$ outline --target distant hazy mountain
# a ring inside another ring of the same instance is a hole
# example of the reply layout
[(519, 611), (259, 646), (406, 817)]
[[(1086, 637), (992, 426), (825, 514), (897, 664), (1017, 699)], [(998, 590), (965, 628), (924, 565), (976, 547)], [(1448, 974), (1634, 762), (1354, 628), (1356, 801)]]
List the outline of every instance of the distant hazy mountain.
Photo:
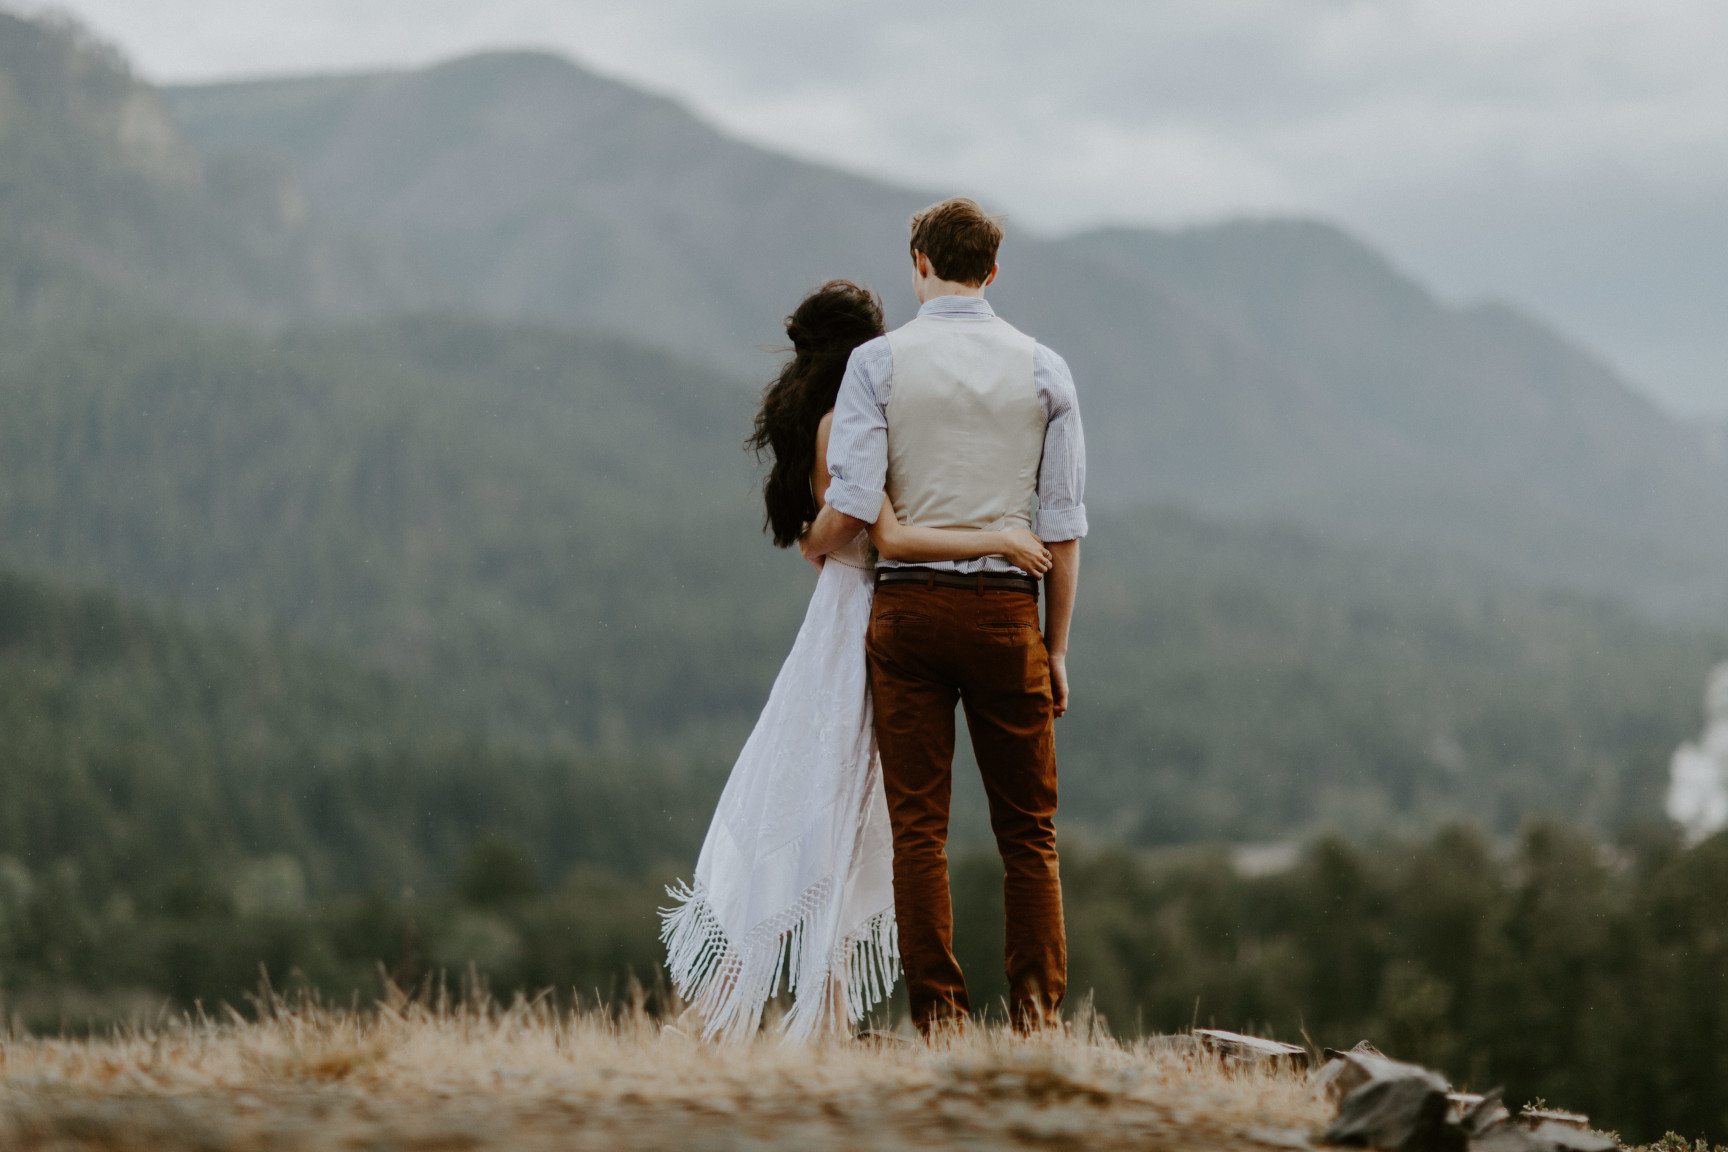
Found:
[(321, 213), (415, 256), (444, 301), (500, 317), (618, 330), (759, 377), (771, 361), (757, 346), (784, 341), (778, 322), (807, 288), (838, 274), (864, 278), (899, 302), (907, 217), (932, 198), (787, 158), (725, 138), (670, 101), (595, 76), (556, 56), (511, 53), (476, 56), (424, 71), (169, 89), (170, 106), (190, 136), (211, 155), (267, 155), (291, 166)]
[[(1041, 314), (1040, 330), (1068, 348), (1091, 388), (1088, 432), (1109, 479), (1135, 495), (1170, 494), (1213, 512), (1287, 515), (1370, 539), (1416, 542), (1474, 555), (1527, 577), (1633, 591), (1650, 604), (1722, 605), (1728, 570), (1728, 470), (1695, 429), (1669, 418), (1584, 351), (1526, 315), (1503, 305), (1447, 307), (1363, 245), (1331, 226), (1290, 221), (1241, 222), (1176, 233), (1118, 230), (1089, 233), (1046, 248), (1038, 275), (1003, 286), (1004, 309)], [(1088, 259), (1103, 290), (1035, 294), (1026, 285), (1054, 279)], [(1136, 301), (1131, 310), (1098, 303)]]
[(253, 322), (365, 311), (380, 305), (387, 263), (361, 253), (352, 241), (341, 243), (310, 226), (307, 202), (285, 168), (259, 155), (206, 163), (182, 139), (156, 91), (133, 76), (122, 58), (69, 23), (51, 19), (28, 20), (0, 11), (0, 320), (42, 320), (117, 308), (166, 307)]
[[(1537, 579), (1633, 593), (1647, 604), (1694, 608), (1724, 603), (1728, 578), (1728, 472), (1699, 437), (1636, 396), (1599, 363), (1546, 327), (1506, 307), (1454, 308), (1438, 301), (1346, 233), (1314, 223), (1266, 221), (1174, 232), (1110, 230), (1052, 242), (1012, 231), (994, 298), (1006, 316), (1064, 353), (1078, 374), (1090, 436), (1096, 506), (1171, 498), (1217, 514), (1285, 516), (1366, 538), (1395, 538), (1462, 551)], [(905, 251), (906, 216), (933, 198), (731, 141), (674, 103), (593, 75), (558, 57), (520, 53), (476, 56), (421, 71), (174, 89), (167, 98), (186, 134), (209, 154), (267, 156), (295, 171), (317, 211), (416, 262), (437, 300), (499, 317), (613, 329), (761, 379), (780, 318), (806, 289), (831, 275), (858, 277), (880, 288), (895, 318), (909, 314)]]

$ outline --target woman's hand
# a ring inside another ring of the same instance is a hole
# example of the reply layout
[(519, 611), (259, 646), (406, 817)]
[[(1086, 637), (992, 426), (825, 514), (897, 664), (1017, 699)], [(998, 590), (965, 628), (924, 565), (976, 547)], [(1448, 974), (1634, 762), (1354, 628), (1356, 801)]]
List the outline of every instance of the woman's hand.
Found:
[(885, 498), (877, 519), (869, 527), (869, 536), (883, 559), (918, 564), (1001, 555), (1015, 566), (1040, 578), (1052, 568), (1052, 554), (1036, 535), (1027, 529), (979, 530), (910, 526), (899, 523), (890, 499)]
[(1026, 529), (1016, 528), (1003, 532), (1004, 546), (1000, 553), (1010, 563), (1036, 577), (1041, 577), (1051, 568), (1053, 561), (1051, 554), (1038, 536)]
[(798, 543), (801, 554), (806, 561), (812, 564), (818, 573), (822, 572), (826, 559), (826, 553), (812, 553), (810, 546), (811, 538), (811, 531), (807, 528), (804, 535), (800, 537)]

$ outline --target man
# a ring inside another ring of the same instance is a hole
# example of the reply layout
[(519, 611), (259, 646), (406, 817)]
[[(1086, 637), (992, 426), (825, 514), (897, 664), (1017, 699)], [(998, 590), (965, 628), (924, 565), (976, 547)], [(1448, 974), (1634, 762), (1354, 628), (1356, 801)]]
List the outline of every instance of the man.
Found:
[(952, 911), (946, 857), (956, 701), (963, 705), (1005, 869), (1006, 961), (1012, 1019), (1023, 1030), (1056, 1016), (1066, 989), (1065, 937), (1053, 819), (1058, 804), (1053, 721), (1068, 709), (1067, 645), (1085, 525), (1083, 436), (1073, 383), (1063, 359), (995, 316), (983, 293), (996, 277), (1002, 228), (972, 200), (952, 198), (913, 217), (910, 244), (919, 314), (912, 322), (853, 351), (839, 392), (829, 442), (827, 503), (802, 542), (806, 556), (825, 555), (877, 519), (885, 490), (901, 523), (982, 530), (1031, 525), (1031, 512), (1055, 562), (1045, 579), (1045, 619), (1039, 632), (1037, 580), (998, 557), (914, 566), (880, 561), (867, 646), (874, 718), (894, 839), (894, 891), (901, 952), (914, 1020), (923, 1031), (961, 1020), (970, 1012), (964, 978), (952, 950)]

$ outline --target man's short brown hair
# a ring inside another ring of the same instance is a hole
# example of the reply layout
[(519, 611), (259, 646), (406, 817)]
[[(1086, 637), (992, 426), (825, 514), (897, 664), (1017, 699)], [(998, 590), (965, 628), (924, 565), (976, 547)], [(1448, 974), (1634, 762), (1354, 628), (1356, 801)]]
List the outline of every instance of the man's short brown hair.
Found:
[(930, 261), (933, 272), (938, 278), (975, 287), (981, 286), (991, 273), (1004, 232), (998, 218), (990, 217), (973, 199), (957, 197), (933, 205), (915, 214), (911, 221), (910, 249), (914, 256), (921, 251)]

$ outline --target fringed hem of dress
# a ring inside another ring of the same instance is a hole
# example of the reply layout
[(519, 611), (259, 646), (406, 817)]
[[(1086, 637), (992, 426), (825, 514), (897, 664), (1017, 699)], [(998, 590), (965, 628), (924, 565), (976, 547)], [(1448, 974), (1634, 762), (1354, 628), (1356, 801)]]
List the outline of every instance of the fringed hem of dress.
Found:
[(805, 955), (806, 927), (833, 911), (834, 883), (827, 878), (807, 890), (791, 908), (757, 926), (739, 948), (734, 948), (719, 923), (703, 887), (681, 883), (666, 890), (676, 905), (660, 910), (671, 981), (681, 997), (700, 1014), (704, 1039), (745, 1040), (759, 1029), (763, 1009), (784, 981), (795, 1002), (778, 1027), (784, 1036), (810, 1040), (844, 1008), (847, 1025), (856, 1025), (872, 1007), (886, 999), (895, 985), (900, 961), (897, 930), (892, 908), (883, 909), (843, 936), (827, 955)]

